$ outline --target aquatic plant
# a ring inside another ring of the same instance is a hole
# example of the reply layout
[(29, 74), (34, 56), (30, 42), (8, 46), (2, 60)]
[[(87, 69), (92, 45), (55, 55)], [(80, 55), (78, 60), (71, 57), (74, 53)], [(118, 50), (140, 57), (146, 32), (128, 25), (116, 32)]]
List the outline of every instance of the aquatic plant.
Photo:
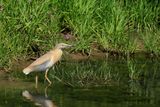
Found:
[(140, 69), (137, 69), (135, 63), (133, 61), (129, 60), (128, 59), (127, 64), (129, 73), (127, 74), (129, 74), (129, 78), (132, 80), (138, 80), (140, 76), (140, 72), (141, 74)]

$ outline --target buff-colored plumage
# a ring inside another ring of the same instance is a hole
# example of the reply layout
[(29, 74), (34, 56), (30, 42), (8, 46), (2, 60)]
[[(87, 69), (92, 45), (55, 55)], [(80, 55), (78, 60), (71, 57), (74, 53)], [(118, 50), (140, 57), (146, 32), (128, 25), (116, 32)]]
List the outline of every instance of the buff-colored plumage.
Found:
[(54, 64), (60, 60), (63, 52), (62, 53), (62, 49), (69, 47), (70, 47), (72, 46), (64, 43), (59, 43), (61, 44), (57, 44), (54, 49), (53, 49), (36, 60), (31, 64), (23, 70), (23, 73), (27, 75), (32, 72), (46, 71), (45, 76), (45, 77), (50, 84), (51, 84), (51, 82), (48, 78), (47, 76), (48, 70), (52, 67), (53, 67)]
[(59, 61), (62, 55), (62, 50), (60, 49), (54, 49), (49, 52), (45, 54), (36, 60), (26, 68), (22, 71), (26, 74), (26, 75), (30, 73), (31, 72), (38, 71), (36, 72), (40, 71), (44, 71), (44, 70), (49, 68), (53, 66), (57, 61)]

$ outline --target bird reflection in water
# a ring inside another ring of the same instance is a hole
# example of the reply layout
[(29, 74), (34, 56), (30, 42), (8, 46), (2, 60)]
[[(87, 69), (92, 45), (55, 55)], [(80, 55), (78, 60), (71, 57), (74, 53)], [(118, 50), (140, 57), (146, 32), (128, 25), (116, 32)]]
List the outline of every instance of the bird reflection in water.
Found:
[(26, 98), (26, 99), (31, 101), (35, 103), (36, 106), (45, 107), (57, 107), (53, 102), (53, 101), (48, 98), (47, 95), (43, 96), (38, 94), (33, 94), (26, 90), (22, 92), (22, 96)]

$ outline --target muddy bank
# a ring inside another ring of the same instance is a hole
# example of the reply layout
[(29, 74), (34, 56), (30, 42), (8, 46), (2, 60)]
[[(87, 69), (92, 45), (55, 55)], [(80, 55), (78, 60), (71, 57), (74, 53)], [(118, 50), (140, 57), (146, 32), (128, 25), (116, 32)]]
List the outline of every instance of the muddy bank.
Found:
[[(159, 55), (157, 55), (151, 52), (139, 51), (132, 53), (127, 53), (114, 51), (100, 50), (94, 48), (90, 53), (90, 54), (78, 52), (76, 53), (69, 53), (65, 51), (64, 52), (63, 56), (61, 61), (74, 61), (72, 62), (76, 61), (89, 60), (101, 60), (114, 59), (118, 59), (120, 58), (125, 59), (123, 58), (127, 59), (128, 57), (131, 58), (136, 58), (151, 59), (155, 59), (159, 58)], [(27, 66), (39, 57), (36, 55), (31, 55), (29, 56), (28, 56), (24, 58), (20, 59), (16, 59), (12, 61), (12, 65), (8, 68), (2, 68), (1, 66), (0, 71), (0, 78), (6, 73), (4, 72), (16, 71), (14, 70), (18, 71), (21, 71)], [(42, 55), (44, 54), (40, 54), (40, 56)]]

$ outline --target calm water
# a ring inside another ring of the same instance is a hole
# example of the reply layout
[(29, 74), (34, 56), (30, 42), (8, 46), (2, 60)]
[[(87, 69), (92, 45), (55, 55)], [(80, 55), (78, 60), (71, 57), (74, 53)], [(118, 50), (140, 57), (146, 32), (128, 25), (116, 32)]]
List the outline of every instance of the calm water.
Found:
[[(47, 107), (159, 107), (160, 103), (160, 66), (159, 61), (150, 59), (148, 60), (141, 59), (133, 60), (128, 63), (121, 59), (121, 60), (104, 61), (103, 63), (110, 63), (106, 65), (113, 69), (109, 69), (119, 75), (115, 76), (113, 80), (116, 80), (114, 84), (109, 84), (105, 86), (101, 87), (91, 88), (74, 88), (66, 86), (59, 84), (55, 84), (48, 88), (47, 85), (42, 82), (39, 84), (39, 88), (36, 90), (34, 87), (34, 81), (29, 82), (13, 81), (6, 81), (2, 79), (0, 83), (0, 107), (34, 107), (38, 106)], [(97, 70), (98, 70), (97, 64), (100, 68), (101, 63), (100, 61), (89, 62), (89, 67), (96, 66)], [(131, 72), (134, 71), (134, 73), (127, 74), (124, 72)], [(78, 66), (77, 63), (72, 66)], [(65, 64), (64, 61), (60, 66)], [(84, 65), (88, 66), (86, 63)], [(83, 62), (79, 62), (82, 64)], [(135, 76), (135, 72), (137, 73)]]

